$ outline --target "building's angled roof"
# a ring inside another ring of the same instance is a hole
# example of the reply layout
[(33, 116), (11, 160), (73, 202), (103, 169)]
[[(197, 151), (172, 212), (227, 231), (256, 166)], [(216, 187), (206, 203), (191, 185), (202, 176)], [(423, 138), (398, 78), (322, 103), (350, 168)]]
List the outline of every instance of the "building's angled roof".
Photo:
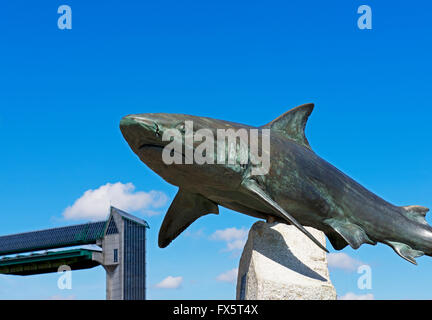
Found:
[(112, 206), (111, 207), (111, 214), (114, 210), (116, 212), (124, 218), (135, 222), (148, 228), (150, 227), (146, 221), (134, 216), (123, 211), (119, 209)]

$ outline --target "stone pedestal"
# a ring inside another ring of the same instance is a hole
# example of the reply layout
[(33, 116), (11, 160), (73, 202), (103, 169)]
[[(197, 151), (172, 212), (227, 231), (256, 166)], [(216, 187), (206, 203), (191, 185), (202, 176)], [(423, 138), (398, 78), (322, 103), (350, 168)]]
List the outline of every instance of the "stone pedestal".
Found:
[[(237, 299), (244, 300), (336, 300), (336, 292), (329, 278), (326, 253), (295, 227), (281, 223), (266, 223), (260, 220), (252, 226), (240, 260), (237, 283)], [(325, 236), (321, 231), (309, 227), (305, 228), (325, 246)]]

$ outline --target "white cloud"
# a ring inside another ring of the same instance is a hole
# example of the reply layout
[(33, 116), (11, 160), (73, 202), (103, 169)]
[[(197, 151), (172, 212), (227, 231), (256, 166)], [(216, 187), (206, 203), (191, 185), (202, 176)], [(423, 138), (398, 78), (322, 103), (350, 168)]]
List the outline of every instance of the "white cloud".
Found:
[(217, 276), (216, 279), (217, 281), (234, 283), (237, 281), (238, 269), (239, 268), (234, 268), (234, 269), (227, 271)]
[(67, 219), (93, 219), (91, 220), (104, 219), (108, 215), (110, 205), (126, 211), (134, 212), (139, 211), (148, 215), (154, 215), (155, 211), (150, 208), (160, 208), (167, 202), (168, 198), (163, 192), (153, 190), (148, 192), (139, 191), (135, 191), (135, 186), (131, 183), (122, 183), (118, 182), (113, 184), (109, 183), (103, 185), (96, 189), (87, 190), (80, 198), (75, 201), (73, 205), (66, 208), (63, 213), (63, 217)]
[(184, 235), (185, 236), (190, 237), (194, 239), (198, 239), (204, 237), (204, 231), (202, 227), (201, 229), (195, 230), (197, 231), (192, 231), (188, 229), (183, 233)]
[(181, 284), (183, 281), (183, 277), (179, 276), (180, 277), (175, 277), (169, 276), (167, 277), (157, 284), (155, 285), (157, 288), (170, 289), (174, 289), (179, 288)]
[(246, 242), (246, 239), (239, 239), (227, 243), (227, 251), (243, 250), (244, 247)]
[(338, 297), (338, 300), (374, 300), (374, 295), (370, 293), (368, 294), (358, 295), (354, 293), (350, 292), (349, 292), (344, 295), (345, 296)]
[(247, 239), (248, 233), (248, 229), (244, 228), (238, 229), (234, 227), (230, 228), (227, 228), (223, 230), (218, 230), (213, 233), (209, 238), (213, 240), (225, 241), (227, 244), (226, 251), (234, 251), (243, 249)]
[(356, 271), (359, 266), (364, 264), (364, 263), (355, 259), (351, 257), (345, 253), (341, 252), (342, 253), (329, 253), (327, 256), (328, 264), (329, 268), (340, 269), (342, 269), (346, 271)]
[(248, 231), (246, 228), (238, 229), (234, 227), (230, 228), (229, 228), (222, 230), (218, 230), (213, 233), (211, 237), (212, 239), (217, 240), (231, 241), (234, 240), (243, 239), (247, 237)]

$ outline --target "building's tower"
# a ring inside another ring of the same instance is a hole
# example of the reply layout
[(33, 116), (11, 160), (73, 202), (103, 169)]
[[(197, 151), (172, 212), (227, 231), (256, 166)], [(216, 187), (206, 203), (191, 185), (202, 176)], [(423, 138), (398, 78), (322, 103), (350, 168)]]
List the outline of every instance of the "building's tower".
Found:
[(145, 221), (131, 215), (116, 208), (111, 207), (110, 213), (103, 238), (96, 243), (102, 247), (102, 253), (95, 252), (93, 259), (103, 265), (106, 271), (106, 296), (107, 300), (145, 300), (145, 282), (146, 278), (145, 269), (145, 245), (146, 229), (148, 225)]

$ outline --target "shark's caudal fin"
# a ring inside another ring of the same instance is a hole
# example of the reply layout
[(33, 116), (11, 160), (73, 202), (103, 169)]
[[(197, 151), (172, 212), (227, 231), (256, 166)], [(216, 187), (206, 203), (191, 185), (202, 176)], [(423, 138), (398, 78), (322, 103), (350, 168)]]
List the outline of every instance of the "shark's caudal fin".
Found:
[(300, 144), (309, 149), (311, 148), (305, 135), (305, 127), (309, 116), (312, 112), (315, 104), (309, 103), (294, 108), (262, 127), (277, 131), (284, 135), (288, 138), (295, 141)]
[(311, 234), (290, 215), (273, 200), (272, 200), (270, 196), (262, 190), (254, 180), (249, 179), (242, 182), (242, 186), (252, 194), (258, 198), (259, 200), (273, 211), (274, 211), (283, 217), (290, 223), (296, 227), (308, 237), (319, 247), (328, 253), (329, 251)]
[[(361, 227), (348, 221), (343, 221), (333, 218), (325, 221), (327, 225), (331, 227), (331, 229), (326, 231), (326, 234), (335, 249), (340, 250), (348, 244), (354, 249), (359, 248), (364, 243), (375, 245), (377, 242), (371, 239)], [(417, 265), (415, 258), (419, 257), (425, 254), (423, 251), (417, 250), (404, 243), (386, 240), (380, 241), (390, 246), (399, 256), (412, 263)], [(428, 225), (425, 219), (425, 216), (429, 209), (421, 206), (404, 206), (406, 207), (401, 207), (403, 216), (404, 215), (409, 219), (415, 222)]]
[[(408, 261), (414, 264), (417, 264), (415, 258), (422, 256), (425, 253), (422, 251), (413, 249), (409, 245), (402, 243), (391, 241), (386, 241), (385, 243), (392, 247), (397, 254)], [(421, 224), (428, 225), (427, 221), (425, 219), (426, 213), (430, 210), (427, 208), (422, 206), (416, 205), (409, 206), (404, 206), (400, 207), (402, 210), (402, 214), (409, 219), (413, 221)]]
[(164, 248), (192, 223), (201, 216), (211, 213), (218, 214), (219, 212), (217, 204), (198, 194), (191, 193), (187, 191), (180, 189), (170, 206), (161, 226), (159, 233), (159, 237), (158, 241), (159, 247)]

